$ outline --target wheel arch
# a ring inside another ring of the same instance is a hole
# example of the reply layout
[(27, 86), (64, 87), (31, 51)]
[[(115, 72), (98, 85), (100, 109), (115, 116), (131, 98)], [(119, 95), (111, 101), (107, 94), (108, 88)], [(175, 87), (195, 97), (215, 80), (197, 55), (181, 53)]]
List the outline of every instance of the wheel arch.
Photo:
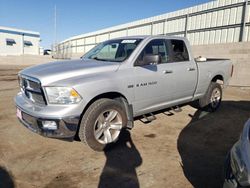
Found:
[(211, 82), (216, 82), (223, 85), (224, 83), (224, 78), (222, 74), (218, 74), (216, 75), (212, 78)]
[(122, 93), (118, 92), (104, 92), (106, 93), (102, 93), (97, 95), (90, 100), (84, 108), (83, 113), (84, 115), (84, 113), (92, 103), (93, 103), (99, 99), (103, 98), (114, 99), (118, 99), (122, 98), (126, 100), (128, 103), (128, 100)]
[[(86, 111), (90, 106), (92, 104), (96, 101), (103, 98), (116, 99), (123, 103), (124, 107), (125, 108), (128, 119), (129, 122), (131, 120), (132, 123), (133, 119), (133, 109), (132, 105), (130, 105), (128, 100), (122, 93), (118, 92), (107, 92), (99, 94), (91, 99), (84, 108), (81, 114), (79, 124), (81, 123), (82, 118)], [(128, 128), (132, 128), (133, 127), (133, 123), (130, 125), (128, 122)], [(78, 125), (78, 129), (79, 131), (79, 127)], [(77, 134), (78, 136), (78, 133)]]

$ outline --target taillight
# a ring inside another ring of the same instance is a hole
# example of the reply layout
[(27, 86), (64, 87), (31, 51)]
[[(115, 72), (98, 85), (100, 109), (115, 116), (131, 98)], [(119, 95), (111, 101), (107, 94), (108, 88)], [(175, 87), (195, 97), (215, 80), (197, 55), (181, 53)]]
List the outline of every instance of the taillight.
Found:
[(231, 70), (231, 78), (233, 75), (234, 69), (234, 65), (232, 65)]

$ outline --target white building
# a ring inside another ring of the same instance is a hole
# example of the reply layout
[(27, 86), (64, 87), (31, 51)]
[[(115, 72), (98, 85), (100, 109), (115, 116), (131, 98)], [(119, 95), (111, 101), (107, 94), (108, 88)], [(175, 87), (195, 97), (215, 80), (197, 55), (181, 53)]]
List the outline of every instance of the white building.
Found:
[(225, 43), (250, 42), (250, 0), (212, 0), (210, 2), (164, 14), (143, 19), (116, 26), (87, 33), (69, 38), (59, 43), (56, 48), (57, 56), (61, 58), (69, 58), (77, 54), (84, 54), (96, 45), (96, 44), (106, 40), (118, 37), (137, 35), (168, 35), (183, 36), (187, 37), (192, 45), (200, 45), (221, 44)]
[(24, 30), (12, 28), (4, 27), (0, 26), (0, 55), (22, 55), (26, 54), (35, 55), (39, 55), (40, 34), (41, 33), (37, 32)]
[(106, 40), (119, 37), (137, 35), (166, 35), (185, 36), (190, 42), (192, 46), (193, 52), (196, 57), (200, 56), (222, 58), (228, 58), (232, 60), (234, 64), (234, 75), (230, 82), (231, 85), (238, 86), (250, 86), (250, 62), (249, 64), (250, 52), (250, 0), (211, 0), (210, 2), (164, 14), (143, 19), (87, 33), (71, 37), (61, 42), (54, 48), (55, 52), (54, 57), (63, 58), (78, 58), (95, 46), (97, 44)]

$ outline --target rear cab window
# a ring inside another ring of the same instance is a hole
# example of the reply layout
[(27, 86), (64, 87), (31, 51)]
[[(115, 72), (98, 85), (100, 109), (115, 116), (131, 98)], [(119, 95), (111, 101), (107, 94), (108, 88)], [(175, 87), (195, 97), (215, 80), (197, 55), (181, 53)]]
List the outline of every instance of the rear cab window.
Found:
[(185, 42), (182, 40), (178, 40), (175, 39), (171, 40), (167, 40), (169, 45), (168, 45), (170, 49), (170, 62), (178, 62), (189, 61), (189, 59), (190, 61), (188, 52)]

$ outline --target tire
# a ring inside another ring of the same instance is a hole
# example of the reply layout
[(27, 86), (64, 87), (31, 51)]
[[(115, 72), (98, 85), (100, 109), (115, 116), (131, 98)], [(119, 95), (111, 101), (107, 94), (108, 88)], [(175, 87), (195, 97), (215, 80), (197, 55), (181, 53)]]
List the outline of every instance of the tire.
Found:
[(78, 134), (81, 141), (87, 144), (91, 148), (96, 151), (102, 151), (109, 145), (117, 141), (119, 137), (121, 131), (127, 124), (127, 116), (125, 110), (123, 106), (119, 101), (105, 98), (96, 101), (92, 104), (88, 108), (82, 118)]
[(230, 154), (231, 153), (228, 153), (226, 158), (224, 166), (224, 170), (223, 175), (224, 173), (224, 179), (223, 188), (239, 188), (241, 187), (237, 181), (232, 173), (231, 163)]
[(215, 82), (211, 82), (206, 93), (203, 97), (204, 98), (199, 99), (199, 104), (200, 108), (204, 110), (209, 112), (213, 112), (217, 110), (220, 106), (222, 98), (222, 90), (221, 85)]

